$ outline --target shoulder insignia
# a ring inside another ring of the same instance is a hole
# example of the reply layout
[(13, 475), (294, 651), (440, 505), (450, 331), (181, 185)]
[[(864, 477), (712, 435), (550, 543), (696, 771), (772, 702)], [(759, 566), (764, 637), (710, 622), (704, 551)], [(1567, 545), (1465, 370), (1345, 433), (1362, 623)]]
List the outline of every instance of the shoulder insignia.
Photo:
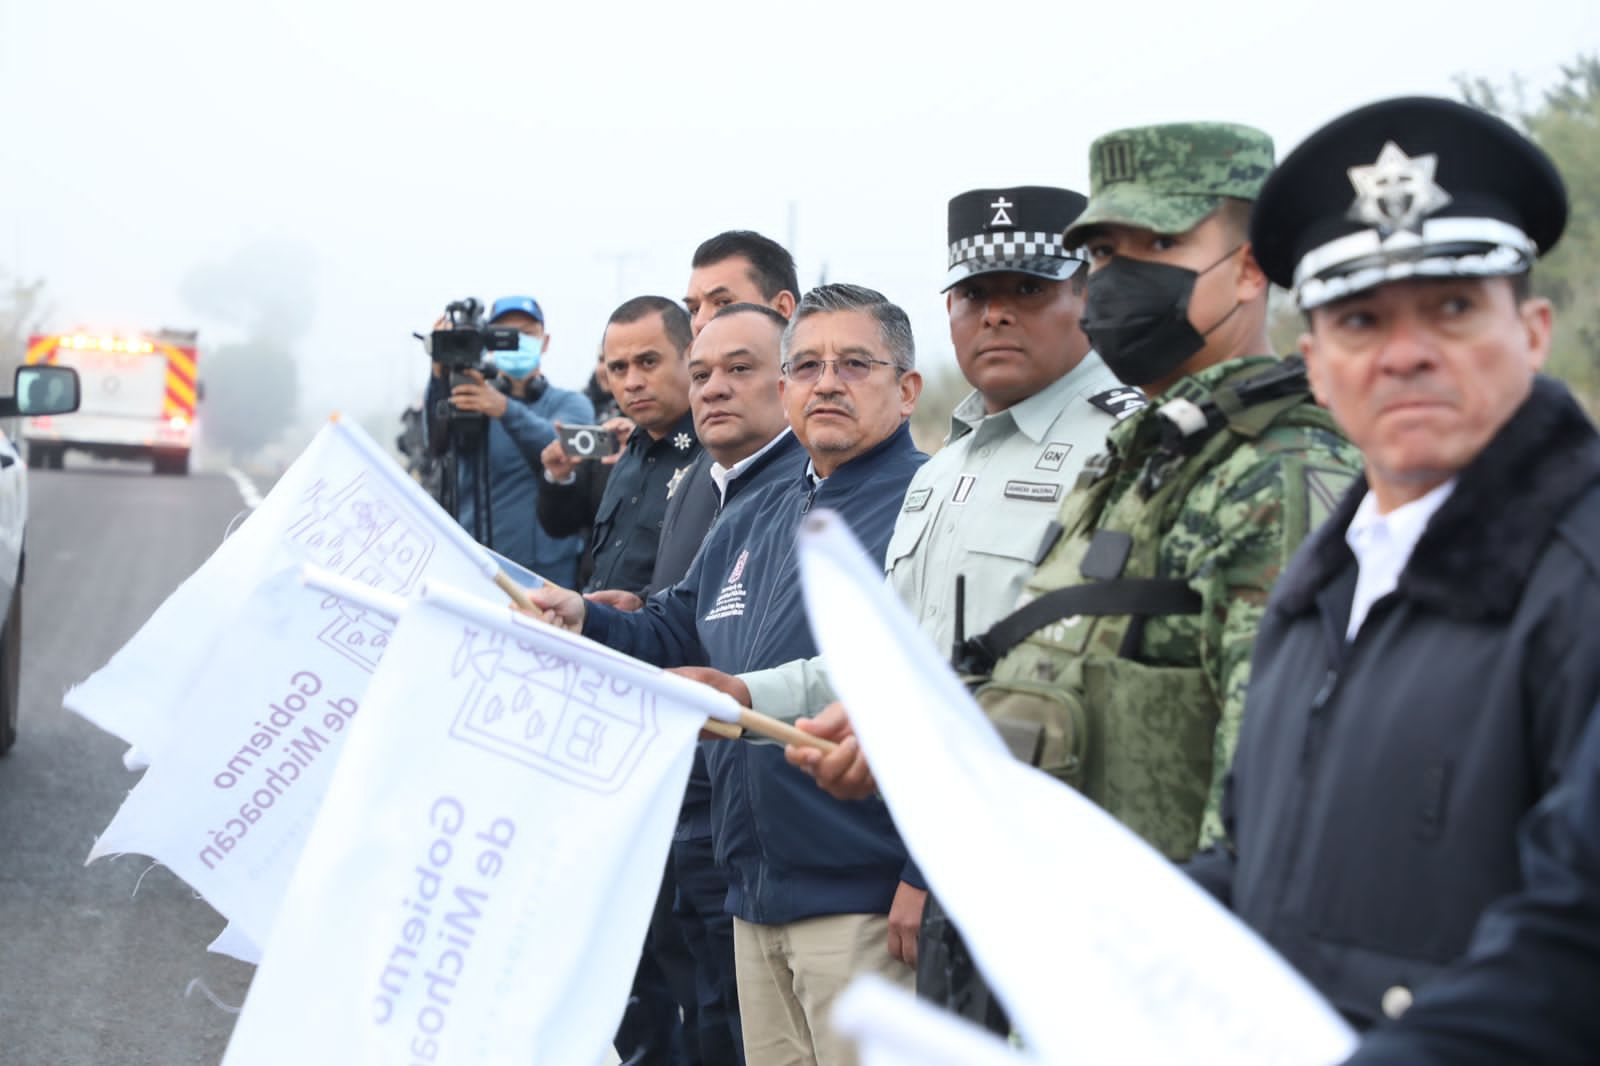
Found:
[(1110, 415), (1118, 422), (1143, 409), (1147, 404), (1147, 399), (1140, 389), (1132, 387), (1118, 387), (1092, 395), (1087, 398), (1089, 403)]
[(1303, 469), (1306, 494), (1307, 532), (1316, 529), (1330, 517), (1341, 499), (1355, 481), (1356, 475), (1352, 471), (1307, 466)]

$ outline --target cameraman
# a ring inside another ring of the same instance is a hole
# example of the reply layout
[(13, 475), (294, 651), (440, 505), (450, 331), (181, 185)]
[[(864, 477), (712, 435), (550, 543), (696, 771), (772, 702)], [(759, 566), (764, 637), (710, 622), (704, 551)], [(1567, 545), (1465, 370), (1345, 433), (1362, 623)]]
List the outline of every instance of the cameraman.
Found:
[[(486, 426), (476, 447), (488, 447), (488, 497), (491, 525), (486, 545), (514, 562), (568, 588), (576, 582), (578, 563), (584, 547), (582, 536), (550, 537), (535, 518), (541, 484), (539, 455), (556, 438), (555, 421), (579, 424), (593, 421), (593, 407), (583, 395), (551, 385), (541, 372), (541, 361), (548, 344), (544, 315), (536, 300), (527, 296), (506, 296), (494, 302), (487, 326), (519, 332), (517, 349), (489, 353), (499, 372), (488, 378), (479, 370), (466, 369), (467, 382), (458, 383), (446, 396), (448, 375), (438, 362), (434, 363), (426, 401), (429, 451), (440, 456), (450, 448), (449, 411), (486, 416)], [(475, 527), (475, 491), (479, 456), (470, 448), (455, 456), (457, 519), (468, 531)]]

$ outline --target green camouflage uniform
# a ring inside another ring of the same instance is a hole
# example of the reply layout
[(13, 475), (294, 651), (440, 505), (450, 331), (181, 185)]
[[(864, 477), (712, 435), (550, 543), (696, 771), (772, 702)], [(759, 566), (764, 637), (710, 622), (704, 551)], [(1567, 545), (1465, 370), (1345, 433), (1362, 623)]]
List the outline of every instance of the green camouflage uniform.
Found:
[[(1179, 579), (1198, 595), (1198, 613), (1148, 616), (1082, 614), (1045, 625), (1000, 659), (978, 698), (1005, 731), (1020, 722), (1041, 730), (1033, 761), (1082, 791), (1176, 861), (1220, 834), (1220, 792), (1238, 732), (1254, 636), (1272, 585), (1305, 535), (1325, 517), (1359, 468), (1361, 458), (1325, 413), (1302, 395), (1238, 411), (1228, 402), (1229, 388), (1278, 366), (1271, 356), (1255, 356), (1216, 364), (1177, 382), (1147, 408), (1110, 430), (1107, 455), (1091, 462), (1059, 513), (1064, 534), (1029, 581), (1022, 603), (1054, 589), (1087, 583), (1080, 567), (1098, 532), (1122, 531), (1132, 543), (1118, 577)], [(1253, 199), (1271, 164), (1271, 142), (1255, 130), (1218, 124), (1189, 124), (1117, 132), (1097, 141), (1091, 152), (1093, 195), (1069, 236), (1086, 224), (1115, 222), (1168, 233), (1185, 232), (1216, 209), (1221, 195)], [(1160, 405), (1180, 398), (1199, 403), (1215, 399), (1229, 414), (1228, 423), (1191, 455), (1163, 451)]]

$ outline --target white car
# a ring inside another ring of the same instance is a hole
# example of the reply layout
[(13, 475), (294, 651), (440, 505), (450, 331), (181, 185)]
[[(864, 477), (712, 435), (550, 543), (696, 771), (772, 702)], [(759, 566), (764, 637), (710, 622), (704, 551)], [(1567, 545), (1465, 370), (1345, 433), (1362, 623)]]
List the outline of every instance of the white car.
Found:
[[(22, 633), (22, 590), (27, 502), (26, 467), (10, 437), (0, 430), (0, 604), (4, 613), (0, 617), (0, 754), (7, 752), (16, 739), (19, 713)], [(16, 369), (13, 395), (0, 398), (0, 418), (71, 413), (79, 406), (80, 386), (75, 369), (49, 365), (29, 365)]]

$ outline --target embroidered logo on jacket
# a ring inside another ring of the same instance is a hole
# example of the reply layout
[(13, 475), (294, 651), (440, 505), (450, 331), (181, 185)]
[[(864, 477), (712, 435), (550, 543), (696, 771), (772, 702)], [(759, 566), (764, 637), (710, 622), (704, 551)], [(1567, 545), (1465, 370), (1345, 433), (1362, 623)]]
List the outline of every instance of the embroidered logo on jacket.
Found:
[(733, 617), (743, 617), (746, 606), (746, 590), (741, 578), (749, 558), (749, 549), (743, 549), (709, 612), (705, 615), (704, 622), (710, 622)]

